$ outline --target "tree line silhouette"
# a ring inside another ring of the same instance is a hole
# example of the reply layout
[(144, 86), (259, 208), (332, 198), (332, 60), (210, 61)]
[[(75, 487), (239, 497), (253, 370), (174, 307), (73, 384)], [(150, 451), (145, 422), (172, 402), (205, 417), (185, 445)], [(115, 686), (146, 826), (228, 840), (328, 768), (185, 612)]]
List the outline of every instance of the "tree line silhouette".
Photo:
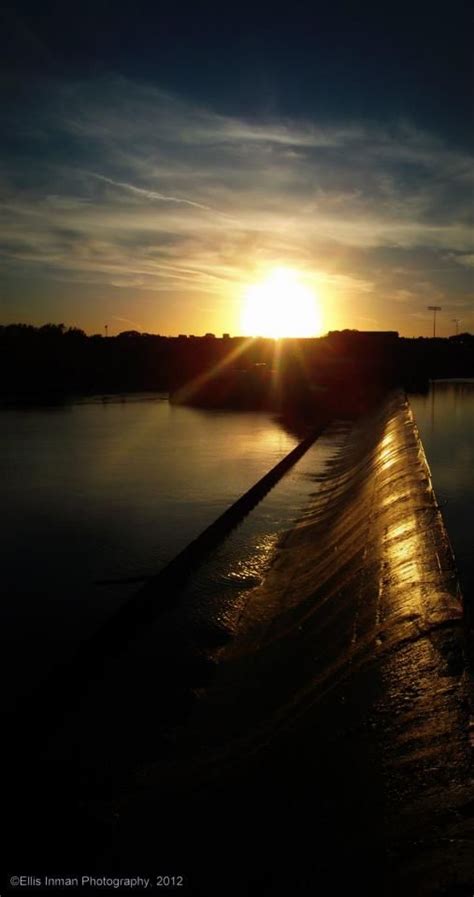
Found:
[(447, 338), (401, 338), (394, 332), (381, 333), (346, 330), (333, 332), (322, 338), (274, 340), (260, 338), (224, 337), (168, 337), (134, 331), (124, 331), (116, 336), (88, 335), (79, 328), (50, 323), (40, 327), (22, 324), (0, 325), (0, 397), (3, 404), (60, 402), (74, 396), (141, 391), (167, 391), (174, 399), (214, 407), (309, 407), (324, 395), (355, 401), (387, 386), (398, 384), (410, 389), (427, 387), (429, 379), (474, 376), (474, 336), (466, 332)]

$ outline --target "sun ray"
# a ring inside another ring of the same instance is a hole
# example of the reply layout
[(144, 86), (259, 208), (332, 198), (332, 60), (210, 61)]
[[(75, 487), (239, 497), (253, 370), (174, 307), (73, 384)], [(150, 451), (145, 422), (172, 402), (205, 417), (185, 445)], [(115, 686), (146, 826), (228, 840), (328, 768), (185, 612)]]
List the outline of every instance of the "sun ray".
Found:
[(251, 337), (236, 346), (213, 366), (209, 369), (199, 374), (190, 381), (185, 383), (176, 390), (174, 394), (174, 400), (178, 403), (185, 403), (191, 400), (206, 384), (215, 379), (234, 363), (249, 347), (253, 341)]

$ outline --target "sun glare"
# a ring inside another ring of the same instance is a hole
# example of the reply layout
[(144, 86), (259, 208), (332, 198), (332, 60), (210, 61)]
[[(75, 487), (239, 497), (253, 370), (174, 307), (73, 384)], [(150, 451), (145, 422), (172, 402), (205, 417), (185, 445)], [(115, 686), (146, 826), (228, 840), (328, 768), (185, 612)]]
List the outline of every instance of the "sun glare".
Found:
[(317, 300), (311, 289), (302, 285), (296, 272), (285, 268), (277, 268), (261, 283), (248, 287), (245, 294), (241, 320), (243, 334), (249, 336), (259, 336), (275, 338), (292, 337), (308, 337), (320, 335), (322, 328), (321, 315)]

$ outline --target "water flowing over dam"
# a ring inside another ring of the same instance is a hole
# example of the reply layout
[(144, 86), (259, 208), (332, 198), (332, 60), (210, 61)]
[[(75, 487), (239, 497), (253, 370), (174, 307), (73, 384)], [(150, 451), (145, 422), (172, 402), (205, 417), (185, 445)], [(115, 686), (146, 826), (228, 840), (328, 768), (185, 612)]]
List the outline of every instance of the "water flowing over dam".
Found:
[[(68, 718), (50, 749), (49, 781), (55, 776), (64, 797), (76, 807), (74, 826), (83, 851), (92, 850), (102, 867), (149, 868), (159, 865), (186, 877), (189, 895), (321, 894), (328, 879), (335, 895), (356, 887), (368, 894), (446, 895), (471, 893), (474, 879), (471, 690), (464, 647), (462, 601), (450, 544), (431, 484), (430, 473), (408, 403), (398, 391), (354, 425), (341, 454), (334, 460), (295, 528), (282, 539), (262, 584), (226, 600), (235, 604), (215, 619), (198, 603), (171, 608), (135, 639), (132, 626), (128, 647), (117, 656), (104, 661), (103, 675)], [(68, 784), (75, 768), (88, 801)]]

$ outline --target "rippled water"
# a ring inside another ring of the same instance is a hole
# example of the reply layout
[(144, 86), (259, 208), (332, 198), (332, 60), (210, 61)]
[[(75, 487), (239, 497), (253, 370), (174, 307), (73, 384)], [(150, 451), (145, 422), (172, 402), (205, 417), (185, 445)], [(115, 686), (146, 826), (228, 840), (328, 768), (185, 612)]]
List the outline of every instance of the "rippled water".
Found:
[(193, 605), (199, 606), (199, 614), (232, 628), (236, 625), (241, 610), (245, 604), (247, 592), (262, 582), (271, 564), (282, 533), (290, 529), (306, 510), (324, 483), (328, 463), (336, 457), (344, 444), (350, 429), (350, 424), (335, 421), (321, 435), (305, 454), (239, 525), (198, 570), (187, 585), (182, 604), (188, 602), (191, 614)]
[(431, 383), (428, 395), (410, 395), (410, 402), (422, 440), (432, 475), (433, 484), (444, 518), (454, 551), (464, 594), (472, 599), (474, 592), (474, 545), (473, 532), (474, 486), (474, 381), (439, 381)]

